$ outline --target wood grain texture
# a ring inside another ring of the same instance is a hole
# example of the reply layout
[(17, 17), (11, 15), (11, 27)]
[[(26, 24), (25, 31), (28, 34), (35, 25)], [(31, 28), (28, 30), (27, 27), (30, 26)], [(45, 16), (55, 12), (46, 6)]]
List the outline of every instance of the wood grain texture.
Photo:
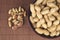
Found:
[(22, 27), (15, 31), (14, 31), (10, 28), (9, 28), (7, 24), (7, 20), (9, 16), (8, 14), (8, 10), (11, 8), (13, 8), (21, 6), (26, 10), (28, 15), (29, 15), (29, 4), (34, 2), (36, 0), (0, 0), (0, 40), (60, 40), (60, 37), (52, 38), (54, 39), (50, 38), (47, 38), (37, 35), (32, 29), (29, 23), (28, 18), (27, 16), (25, 19), (25, 23)]

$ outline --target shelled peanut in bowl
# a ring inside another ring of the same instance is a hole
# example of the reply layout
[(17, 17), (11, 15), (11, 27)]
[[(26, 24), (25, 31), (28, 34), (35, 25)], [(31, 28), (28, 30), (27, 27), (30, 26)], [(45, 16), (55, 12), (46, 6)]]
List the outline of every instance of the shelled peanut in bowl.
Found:
[(14, 30), (18, 29), (20, 26), (21, 28), (24, 23), (24, 17), (26, 17), (26, 12), (23, 8), (19, 7), (20, 8), (14, 8), (10, 9), (8, 13), (10, 16), (8, 19), (8, 23), (9, 27), (10, 27)]
[(54, 37), (55, 36), (59, 36), (60, 34), (60, 7), (59, 3), (60, 5), (60, 0), (35, 0), (37, 1), (33, 4), (30, 4), (30, 12), (31, 10), (30, 20), (32, 24), (35, 29), (35, 30), (38, 34), (42, 34), (48, 36)]

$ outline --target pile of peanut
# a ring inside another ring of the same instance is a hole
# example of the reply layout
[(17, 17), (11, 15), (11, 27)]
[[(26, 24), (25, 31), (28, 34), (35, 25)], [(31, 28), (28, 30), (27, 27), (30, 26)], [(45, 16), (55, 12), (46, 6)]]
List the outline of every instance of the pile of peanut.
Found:
[(25, 20), (23, 20), (26, 15), (26, 11), (24, 11), (24, 9), (20, 7), (18, 8), (14, 8), (10, 9), (8, 13), (10, 16), (8, 20), (8, 24), (10, 28), (11, 27), (14, 31), (15, 30), (23, 25), (24, 21)]
[(36, 32), (39, 34), (43, 34), (47, 36), (52, 36), (50, 37), (59, 36), (60, 34), (60, 0), (35, 0), (37, 1), (33, 4), (30, 4), (30, 9), (31, 13), (30, 20), (33, 25), (33, 27), (34, 27)]

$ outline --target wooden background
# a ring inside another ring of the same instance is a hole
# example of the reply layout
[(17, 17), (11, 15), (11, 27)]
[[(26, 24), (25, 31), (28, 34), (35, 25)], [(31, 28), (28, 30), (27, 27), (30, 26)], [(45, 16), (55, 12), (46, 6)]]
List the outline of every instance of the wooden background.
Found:
[(25, 19), (25, 23), (22, 27), (22, 28), (17, 29), (19, 30), (14, 31), (10, 28), (8, 27), (7, 22), (9, 15), (8, 16), (8, 11), (9, 9), (15, 7), (13, 8), (21, 6), (26, 10), (28, 15), (29, 15), (29, 4), (34, 2), (36, 0), (0, 0), (0, 40), (60, 40), (60, 37), (52, 38), (47, 38), (37, 35), (32, 29), (29, 23), (28, 18), (27, 16)]

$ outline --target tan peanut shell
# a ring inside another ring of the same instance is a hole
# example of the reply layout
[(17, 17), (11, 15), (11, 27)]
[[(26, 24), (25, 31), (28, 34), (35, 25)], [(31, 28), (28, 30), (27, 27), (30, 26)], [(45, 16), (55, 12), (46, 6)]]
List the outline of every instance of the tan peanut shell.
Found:
[(43, 29), (37, 28), (34, 30), (40, 34), (43, 34), (44, 33)]

